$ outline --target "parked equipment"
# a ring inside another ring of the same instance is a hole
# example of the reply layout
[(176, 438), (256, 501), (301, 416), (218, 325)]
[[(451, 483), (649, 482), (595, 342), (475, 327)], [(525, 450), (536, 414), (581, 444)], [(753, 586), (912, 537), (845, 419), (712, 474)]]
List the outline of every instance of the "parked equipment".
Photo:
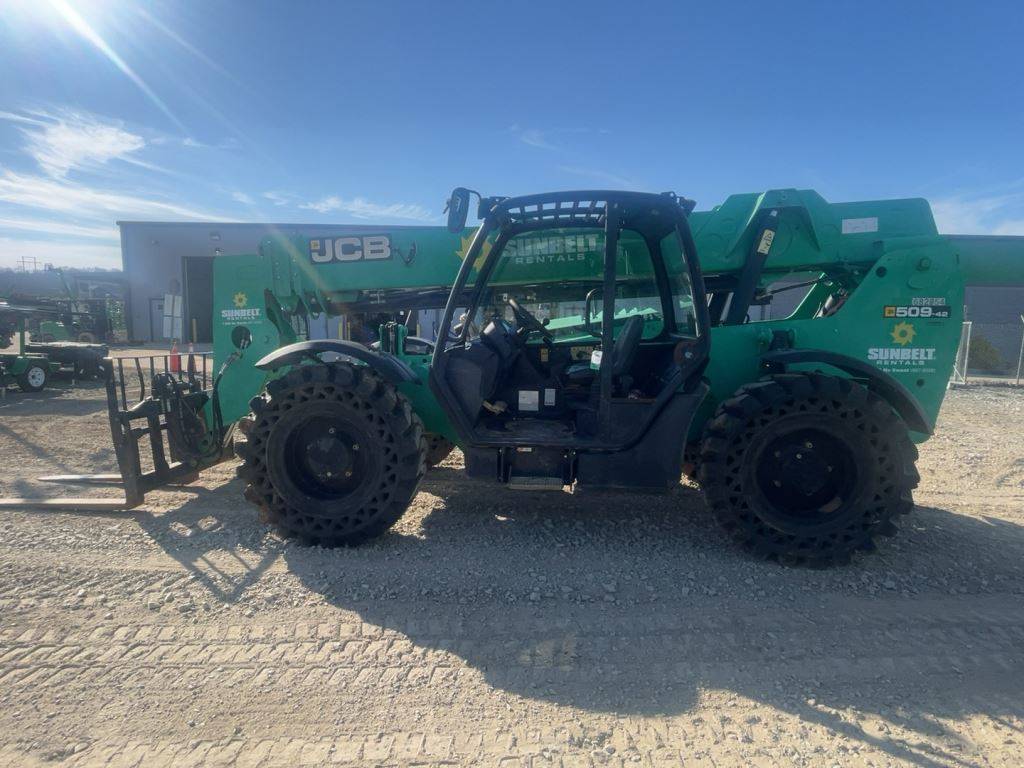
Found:
[(24, 320), (8, 312), (7, 317), (12, 317), (10, 334), (2, 340), (6, 349), (14, 336), (18, 341), (16, 351), (0, 352), (0, 393), (6, 394), (6, 390), (10, 387), (16, 385), (24, 392), (38, 392), (45, 388), (52, 375), (60, 369), (60, 363), (51, 360), (47, 355), (26, 349)]
[[(258, 254), (215, 259), (215, 375), (209, 387), (193, 372), (150, 371), (151, 392), (129, 405), (123, 369), (108, 380), (112, 427), (128, 506), (165, 479), (178, 481), (237, 452), (248, 498), (281, 532), (324, 545), (355, 544), (385, 532), (409, 505), (427, 464), (441, 460), (453, 444), (463, 449), (467, 474), (518, 490), (665, 490), (677, 486), (687, 460), (720, 524), (738, 544), (756, 556), (816, 565), (844, 562), (894, 530), (897, 519), (911, 510), (917, 448), (930, 435), (949, 380), (959, 337), (965, 276), (984, 274), (987, 283), (1021, 281), (1024, 247), (1017, 238), (951, 238), (939, 235), (926, 200), (895, 200), (829, 204), (813, 191), (783, 190), (733, 196), (711, 211), (694, 212), (694, 202), (670, 194), (582, 191), (509, 198), (483, 197), (459, 187), (448, 201), (449, 228), (404, 228), (356, 237), (264, 242)], [(379, 351), (348, 340), (309, 340), (308, 317), (443, 305), (436, 347), (393, 322), (380, 327)], [(761, 319), (780, 293), (800, 290), (805, 295), (786, 318)], [(142, 470), (138, 445), (146, 435), (154, 455), (153, 470)], [(464, 229), (473, 195), (482, 224), (473, 234)]]

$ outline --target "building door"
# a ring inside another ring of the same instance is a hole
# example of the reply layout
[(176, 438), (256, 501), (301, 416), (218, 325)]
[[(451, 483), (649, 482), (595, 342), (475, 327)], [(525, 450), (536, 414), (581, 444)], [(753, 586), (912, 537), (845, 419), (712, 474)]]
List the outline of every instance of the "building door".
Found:
[(183, 332), (186, 339), (201, 343), (212, 343), (213, 281), (213, 259), (208, 257), (185, 257), (184, 263), (185, 281), (185, 306), (186, 314)]
[(165, 339), (163, 331), (164, 323), (164, 300), (161, 296), (160, 298), (150, 298), (149, 302), (150, 306), (150, 319), (149, 338), (153, 341), (157, 341)]

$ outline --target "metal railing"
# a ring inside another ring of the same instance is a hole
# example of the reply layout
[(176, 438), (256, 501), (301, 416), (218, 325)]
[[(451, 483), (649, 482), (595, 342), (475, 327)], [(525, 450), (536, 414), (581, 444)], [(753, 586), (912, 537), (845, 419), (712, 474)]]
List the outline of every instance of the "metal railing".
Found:
[[(119, 397), (120, 407), (125, 410), (132, 404), (144, 401), (152, 387), (152, 382), (157, 374), (172, 374), (183, 384), (196, 382), (202, 390), (209, 389), (212, 379), (212, 352), (191, 353), (114, 357), (109, 359), (113, 368), (112, 373), (114, 385)], [(137, 381), (130, 386), (128, 382), (133, 373)], [(138, 396), (129, 399), (128, 394), (134, 395), (137, 388)], [(150, 387), (147, 391), (147, 374)]]

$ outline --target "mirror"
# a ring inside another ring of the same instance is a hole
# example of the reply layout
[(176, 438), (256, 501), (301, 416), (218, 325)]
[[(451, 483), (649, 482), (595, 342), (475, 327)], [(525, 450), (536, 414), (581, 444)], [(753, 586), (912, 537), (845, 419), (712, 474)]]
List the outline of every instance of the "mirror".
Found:
[(470, 192), (467, 188), (458, 187), (453, 190), (451, 195), (446, 204), (447, 220), (447, 228), (449, 232), (456, 233), (462, 232), (465, 227), (468, 215), (470, 196)]

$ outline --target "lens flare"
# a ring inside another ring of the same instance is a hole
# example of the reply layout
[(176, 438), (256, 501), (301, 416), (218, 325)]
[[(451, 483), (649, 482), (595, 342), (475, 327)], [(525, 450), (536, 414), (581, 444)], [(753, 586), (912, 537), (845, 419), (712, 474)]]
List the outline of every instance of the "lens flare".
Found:
[(147, 96), (153, 104), (159, 108), (174, 124), (184, 131), (184, 126), (149, 86), (134, 71), (121, 57), (66, 0), (49, 0), (50, 5), (58, 12), (66, 23), (76, 32), (95, 47), (105, 56)]

